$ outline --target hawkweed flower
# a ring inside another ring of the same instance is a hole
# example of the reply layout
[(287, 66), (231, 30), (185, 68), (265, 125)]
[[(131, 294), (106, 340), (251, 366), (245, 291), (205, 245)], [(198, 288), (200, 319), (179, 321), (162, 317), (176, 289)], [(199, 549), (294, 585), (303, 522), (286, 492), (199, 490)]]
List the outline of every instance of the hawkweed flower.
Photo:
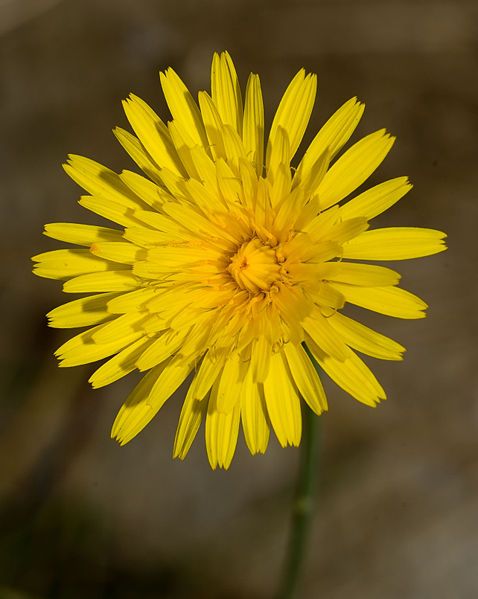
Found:
[(174, 442), (174, 456), (184, 459), (204, 418), (207, 455), (212, 468), (229, 466), (234, 453), (241, 423), (250, 453), (266, 452), (271, 426), (281, 446), (299, 445), (301, 437), (301, 397), (317, 415), (328, 408), (316, 365), (359, 402), (373, 407), (386, 396), (382, 386), (356, 352), (385, 360), (402, 360), (402, 345), (346, 316), (341, 310), (348, 303), (396, 318), (417, 319), (425, 316), (426, 303), (398, 286), (400, 275), (392, 269), (362, 261), (400, 260), (430, 255), (445, 250), (443, 233), (432, 229), (399, 227), (368, 229), (371, 220), (401, 199), (412, 187), (405, 176), (386, 181), (345, 200), (375, 172), (395, 141), (384, 129), (368, 134), (337, 157), (360, 121), (365, 106), (354, 97), (338, 109), (318, 132), (301, 159), (294, 159), (310, 118), (316, 95), (317, 77), (301, 69), (287, 87), (265, 138), (263, 99), (258, 75), (250, 74), (243, 99), (235, 69), (228, 52), (212, 56), (211, 93), (199, 92), (197, 104), (176, 72), (169, 68), (159, 76), (172, 119), (166, 123), (140, 98), (132, 94), (123, 105), (134, 134), (116, 127), (114, 135), (145, 175), (126, 170), (118, 174), (88, 158), (70, 154), (65, 170), (87, 193), (78, 203), (115, 224), (114, 228), (71, 223), (46, 224), (45, 235), (81, 247), (55, 250), (35, 256), (34, 272), (41, 277), (64, 280), (63, 292), (86, 295), (53, 309), (48, 315), (50, 326), (61, 328), (88, 327), (56, 350), (61, 366), (74, 366), (107, 359), (89, 378), (93, 388), (106, 386), (136, 369), (146, 373), (119, 411), (111, 435), (125, 445), (145, 427), (182, 383), (189, 381)]

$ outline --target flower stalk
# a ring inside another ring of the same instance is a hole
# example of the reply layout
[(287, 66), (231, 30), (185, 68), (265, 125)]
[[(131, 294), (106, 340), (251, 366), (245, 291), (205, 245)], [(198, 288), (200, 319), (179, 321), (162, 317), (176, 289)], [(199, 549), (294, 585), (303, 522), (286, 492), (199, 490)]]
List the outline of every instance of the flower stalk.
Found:
[(301, 580), (301, 576), (304, 566), (314, 507), (314, 500), (317, 477), (319, 434), (319, 424), (315, 414), (305, 405), (303, 411), (303, 434), (300, 449), (300, 460), (296, 491), (293, 505), (291, 529), (288, 550), (284, 567), (282, 584), (277, 599), (297, 599)]

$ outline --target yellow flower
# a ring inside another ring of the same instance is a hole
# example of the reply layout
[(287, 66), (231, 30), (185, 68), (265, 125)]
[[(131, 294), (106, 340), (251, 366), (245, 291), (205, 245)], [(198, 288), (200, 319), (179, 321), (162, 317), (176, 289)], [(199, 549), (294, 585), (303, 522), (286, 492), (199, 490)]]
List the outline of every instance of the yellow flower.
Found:
[(421, 299), (397, 286), (401, 275), (386, 267), (361, 263), (355, 260), (401, 260), (434, 254), (445, 249), (443, 233), (430, 229), (403, 227), (368, 229), (370, 220), (392, 206), (412, 188), (405, 176), (385, 181), (340, 204), (374, 172), (391, 149), (394, 139), (382, 129), (364, 137), (336, 158), (360, 121), (365, 106), (354, 97), (337, 110), (319, 131), (295, 169), (291, 165), (306, 129), (315, 100), (317, 78), (301, 69), (284, 92), (264, 145), (264, 111), (259, 76), (250, 74), (243, 99), (234, 66), (228, 52), (212, 57), (211, 93), (199, 92), (198, 105), (172, 68), (161, 74), (161, 85), (173, 119), (166, 124), (143, 100), (131, 94), (123, 106), (135, 135), (117, 127), (116, 137), (147, 177), (125, 169), (120, 175), (89, 159), (71, 154), (64, 170), (88, 193), (78, 203), (121, 227), (115, 228), (57, 222), (44, 227), (47, 236), (85, 248), (49, 251), (34, 257), (36, 275), (63, 280), (65, 293), (93, 294), (64, 304), (47, 314), (53, 328), (90, 327), (57, 349), (60, 366), (74, 366), (108, 358), (89, 379), (94, 388), (105, 386), (134, 370), (147, 372), (118, 413), (111, 435), (124, 445), (143, 429), (183, 381), (189, 381), (174, 444), (174, 457), (185, 458), (204, 416), (207, 453), (212, 467), (228, 467), (234, 454), (241, 422), (250, 453), (266, 451), (271, 425), (281, 446), (298, 445), (301, 437), (301, 397), (317, 415), (328, 408), (316, 364), (356, 400), (372, 407), (387, 396), (373, 374), (353, 350), (384, 360), (401, 360), (404, 347), (341, 313), (346, 302), (390, 316), (407, 319), (423, 318), (426, 305)]

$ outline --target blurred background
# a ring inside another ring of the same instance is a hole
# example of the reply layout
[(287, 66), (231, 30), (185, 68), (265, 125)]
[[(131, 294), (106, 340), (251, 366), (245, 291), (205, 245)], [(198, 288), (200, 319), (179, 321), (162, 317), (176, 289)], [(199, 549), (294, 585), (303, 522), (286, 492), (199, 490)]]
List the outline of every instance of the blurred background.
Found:
[(376, 224), (427, 226), (447, 230), (451, 250), (432, 258), (397, 264), (405, 286), (431, 303), (427, 320), (399, 321), (360, 313), (360, 319), (403, 343), (408, 349), (404, 363), (369, 361), (390, 396), (376, 411), (365, 408), (329, 383), (330, 412), (321, 419), (322, 442), (317, 507), (303, 585), (304, 599), (478, 598), (478, 473), (477, 264), (478, 4), (471, 0), (320, 1), (306, 0), (181, 0), (0, 0), (0, 68), (1, 276), (0, 533), (0, 599), (192, 598), (207, 599), (267, 599), (274, 595), (286, 545), (298, 450), (281, 450), (273, 440), (266, 456), (251, 458), (241, 441), (230, 472), (210, 472), (201, 433), (185, 463), (171, 460), (171, 449), (180, 406), (180, 394), (171, 399), (145, 431), (124, 449), (108, 438), (114, 416), (135, 381), (131, 378), (95, 392), (85, 383), (92, 368), (58, 369), (52, 352), (68, 337), (68, 331), (47, 329), (44, 313), (67, 300), (57, 283), (31, 276), (30, 255), (60, 246), (41, 235), (43, 222), (97, 222), (75, 203), (81, 192), (65, 175), (60, 166), (68, 151), (87, 155), (117, 170), (133, 166), (110, 132), (114, 125), (127, 126), (120, 102), (131, 90), (152, 104), (165, 119), (169, 118), (159, 86), (158, 71), (172, 65), (193, 90), (208, 89), (211, 52), (229, 49), (244, 85), (249, 71), (260, 72), (269, 119), (290, 78), (303, 66), (319, 74), (319, 100), (312, 118), (307, 140), (338, 106), (355, 94), (368, 105), (358, 135), (386, 126), (399, 140), (370, 183), (405, 174), (415, 183), (414, 191)]

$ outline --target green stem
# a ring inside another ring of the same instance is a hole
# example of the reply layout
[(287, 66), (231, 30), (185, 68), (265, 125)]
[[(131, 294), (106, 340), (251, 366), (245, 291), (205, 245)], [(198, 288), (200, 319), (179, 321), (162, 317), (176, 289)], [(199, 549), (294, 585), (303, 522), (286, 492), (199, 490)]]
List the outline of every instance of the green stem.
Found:
[(295, 497), (293, 506), (291, 531), (287, 558), (285, 564), (281, 589), (277, 599), (296, 599), (297, 595), (301, 573), (303, 568), (307, 542), (309, 537), (311, 520), (314, 505), (313, 499), (317, 470), (317, 460), (318, 424), (316, 415), (305, 404), (303, 412), (303, 434), (301, 444), (300, 464)]

